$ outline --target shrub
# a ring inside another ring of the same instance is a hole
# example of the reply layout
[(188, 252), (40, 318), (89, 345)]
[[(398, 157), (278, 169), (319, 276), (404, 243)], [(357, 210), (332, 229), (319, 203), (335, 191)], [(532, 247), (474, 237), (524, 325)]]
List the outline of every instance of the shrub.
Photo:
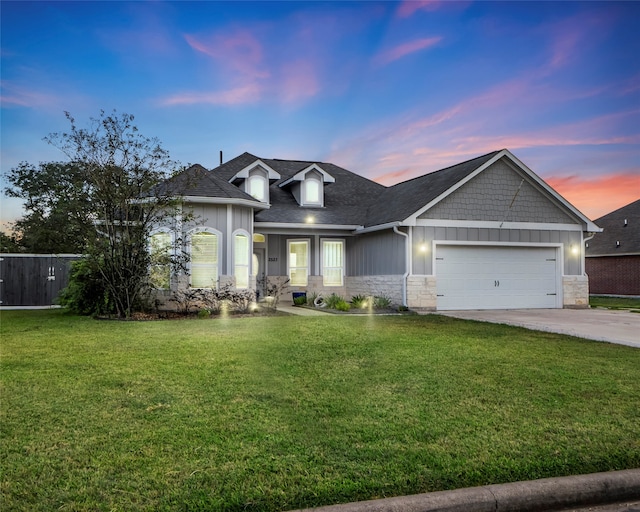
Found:
[(307, 297), (305, 296), (298, 296), (294, 298), (293, 302), (295, 306), (302, 306), (307, 304)]
[(388, 308), (390, 307), (392, 302), (390, 298), (385, 296), (375, 296), (374, 301), (374, 308), (379, 309), (383, 309)]
[(200, 290), (194, 289), (187, 289), (185, 290), (177, 290), (173, 291), (171, 297), (168, 301), (176, 303), (176, 307), (177, 311), (187, 314), (194, 308), (200, 300)]
[(325, 304), (326, 302), (326, 307), (332, 309), (336, 309), (336, 304), (337, 306), (338, 302), (343, 301), (344, 303), (344, 299), (338, 295), (334, 293), (333, 293), (329, 296), (324, 298)]
[(342, 298), (336, 302), (334, 309), (341, 311), (349, 311), (351, 306), (350, 305), (350, 304), (343, 299)]
[(353, 308), (360, 309), (367, 309), (369, 306), (371, 302), (370, 300), (371, 298), (367, 296), (363, 295), (356, 295), (351, 298), (351, 305)]
[(69, 283), (66, 288), (62, 290), (58, 298), (59, 304), (67, 308), (74, 313), (82, 315), (104, 315), (116, 313), (115, 305), (110, 297), (99, 269), (92, 265), (91, 261), (86, 259), (74, 261), (71, 266)]
[(311, 292), (307, 294), (307, 305), (311, 306), (315, 306), (315, 300), (317, 299), (318, 295), (316, 292)]
[(209, 318), (211, 315), (211, 311), (207, 309), (201, 309), (200, 311), (199, 309), (197, 316), (202, 319)]

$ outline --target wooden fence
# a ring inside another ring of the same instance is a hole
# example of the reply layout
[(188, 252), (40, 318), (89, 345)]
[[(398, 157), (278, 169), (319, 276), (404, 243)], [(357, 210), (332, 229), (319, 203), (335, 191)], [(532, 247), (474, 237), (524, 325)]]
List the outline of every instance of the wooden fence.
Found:
[(0, 254), (0, 306), (47, 306), (54, 305), (59, 292), (68, 285), (71, 262), (81, 258), (81, 255), (67, 254), (50, 254), (46, 255), (36, 254)]

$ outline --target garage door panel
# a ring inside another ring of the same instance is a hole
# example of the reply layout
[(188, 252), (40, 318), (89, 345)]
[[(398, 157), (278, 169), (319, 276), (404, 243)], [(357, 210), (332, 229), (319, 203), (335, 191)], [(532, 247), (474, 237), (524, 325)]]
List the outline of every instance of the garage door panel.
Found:
[(488, 246), (438, 246), (436, 250), (436, 271), (438, 294), (438, 309), (505, 309), (528, 308), (552, 308), (557, 307), (556, 289), (558, 285), (556, 258), (556, 248)]

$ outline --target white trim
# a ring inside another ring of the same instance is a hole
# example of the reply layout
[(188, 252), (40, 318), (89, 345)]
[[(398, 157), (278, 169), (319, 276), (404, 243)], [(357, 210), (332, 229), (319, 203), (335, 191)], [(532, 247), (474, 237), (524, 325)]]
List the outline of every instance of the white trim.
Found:
[(224, 275), (233, 275), (232, 246), (231, 239), (232, 241), (233, 219), (233, 205), (227, 205), (226, 218), (226, 233), (227, 237), (226, 244), (226, 265)]
[(271, 205), (259, 201), (239, 198), (224, 198), (201, 196), (185, 196), (181, 199), (186, 203), (194, 203), (217, 204), (225, 205), (230, 204), (240, 206), (246, 206), (257, 209), (269, 209)]
[(314, 163), (303, 169), (279, 185), (280, 189), (288, 185), (294, 181), (304, 181), (305, 177), (308, 172), (315, 171), (319, 172), (322, 176), (322, 183), (335, 183), (335, 178), (325, 171), (317, 164)]
[(215, 283), (215, 289), (217, 289), (219, 285), (220, 277), (222, 275), (221, 271), (222, 261), (222, 243), (224, 243), (223, 233), (216, 229), (205, 226), (198, 226), (191, 229), (186, 232), (186, 250), (189, 256), (188, 266), (189, 276), (189, 287), (196, 289), (211, 289), (209, 288), (197, 288), (192, 286), (191, 264), (192, 264), (191, 258), (192, 250), (192, 235), (203, 232), (214, 234), (218, 237), (217, 250), (217, 279)]
[(395, 227), (402, 225), (402, 223), (398, 221), (393, 221), (395, 222), (391, 222), (383, 224), (366, 227), (360, 226), (355, 227), (355, 234), (361, 234), (378, 231), (389, 229), (393, 229)]
[(343, 225), (325, 224), (303, 223), (268, 222), (255, 222), (253, 227), (257, 230), (270, 229), (278, 229), (282, 228), (291, 229), (299, 229), (308, 231), (317, 229), (324, 230), (328, 230), (332, 229), (339, 230), (352, 231), (357, 230), (363, 226), (355, 225)]
[[(346, 240), (343, 238), (321, 238), (319, 241), (320, 263), (320, 271), (315, 273), (322, 276), (323, 287), (332, 288), (343, 287), (345, 286), (346, 264)], [(325, 268), (324, 263), (324, 242), (340, 242), (342, 245), (342, 250), (341, 285), (333, 285), (326, 284), (324, 280), (325, 276), (324, 271)]]
[(418, 217), (448, 196), (470, 181), (486, 169), (504, 157), (508, 158), (543, 189), (559, 202), (575, 216), (586, 224), (586, 230), (590, 232), (601, 232), (603, 229), (596, 225), (569, 203), (544, 181), (507, 149), (503, 149), (493, 157), (464, 178), (456, 183), (434, 199), (410, 216), (405, 219), (403, 223), (407, 223), (414, 226)]
[(298, 266), (294, 268), (307, 268), (307, 281), (304, 285), (300, 285), (291, 283), (290, 286), (308, 286), (309, 281), (309, 277), (311, 273), (310, 263), (311, 255), (311, 242), (310, 238), (292, 238), (287, 240), (287, 277), (291, 279), (290, 255), (291, 253), (290, 245), (293, 243), (306, 242), (307, 246), (307, 256), (306, 267)]
[(463, 220), (422, 219), (417, 219), (415, 226), (426, 227), (451, 227), (474, 228), (505, 229), (551, 230), (564, 231), (571, 231), (582, 232), (581, 226), (577, 224), (544, 223), (485, 221)]
[(59, 253), (44, 254), (26, 253), (0, 253), (0, 257), (40, 257), (44, 258), (59, 257), (76, 257), (81, 258), (86, 256), (81, 254)]
[(556, 308), (562, 308), (564, 299), (563, 297), (564, 291), (563, 287), (564, 267), (564, 243), (539, 243), (517, 242), (493, 242), (471, 241), (460, 241), (432, 240), (432, 271), (437, 281), (437, 269), (436, 265), (437, 259), (437, 245), (452, 246), (473, 246), (480, 247), (484, 246), (497, 247), (519, 247), (524, 248), (528, 247), (535, 248), (556, 248), (556, 263), (555, 267), (556, 279)]
[(256, 161), (242, 169), (231, 178), (229, 179), (229, 183), (231, 183), (237, 179), (248, 179), (250, 171), (259, 166), (260, 166), (266, 170), (268, 174), (268, 179), (271, 180), (271, 179), (276, 180), (281, 178), (280, 174), (268, 165), (264, 163), (261, 159), (257, 159)]
[(249, 280), (247, 286), (239, 289), (249, 289), (251, 288), (253, 245), (252, 237), (247, 230), (241, 228), (234, 230), (231, 237), (232, 241), (232, 251), (232, 270), (230, 274), (236, 278), (236, 288), (238, 288), (237, 283), (237, 277), (235, 272), (236, 268), (236, 264), (235, 260), (236, 254), (236, 236), (245, 236), (248, 241), (248, 262), (247, 267)]

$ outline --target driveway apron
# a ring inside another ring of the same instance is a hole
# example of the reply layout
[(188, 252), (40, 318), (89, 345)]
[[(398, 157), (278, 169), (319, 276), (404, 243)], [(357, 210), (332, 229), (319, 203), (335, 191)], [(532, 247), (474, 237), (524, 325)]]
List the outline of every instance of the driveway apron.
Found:
[(443, 311), (438, 314), (464, 319), (505, 324), (523, 327), (530, 329), (565, 334), (588, 339), (625, 345), (640, 348), (640, 314), (622, 310), (592, 309), (524, 309), (520, 310), (480, 310), (458, 311)]

